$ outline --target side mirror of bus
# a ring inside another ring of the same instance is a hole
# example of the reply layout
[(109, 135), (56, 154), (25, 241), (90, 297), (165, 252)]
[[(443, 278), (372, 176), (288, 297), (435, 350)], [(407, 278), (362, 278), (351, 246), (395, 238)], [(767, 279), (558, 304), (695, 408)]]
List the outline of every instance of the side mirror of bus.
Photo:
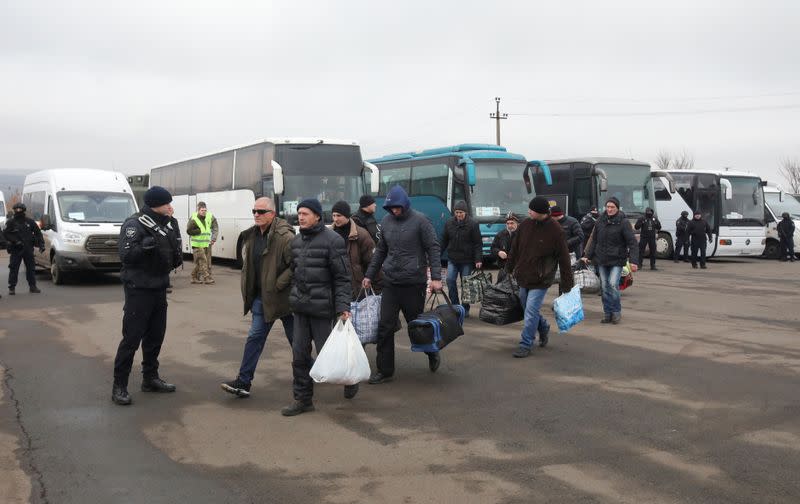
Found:
[(729, 180), (724, 178), (720, 178), (720, 185), (724, 190), (724, 196), (726, 200), (731, 200), (732, 198), (732, 186)]
[(274, 195), (282, 195), (284, 192), (284, 185), (283, 170), (280, 164), (273, 160), (272, 159), (271, 163), (273, 170), (273, 179)]
[(608, 192), (608, 185), (607, 174), (603, 169), (599, 168), (594, 168), (594, 172), (599, 178), (598, 184), (600, 192)]
[(369, 190), (372, 194), (376, 194), (379, 192), (380, 182), (379, 171), (378, 167), (373, 164), (363, 160), (362, 164), (363, 168), (370, 171), (370, 180), (369, 178), (370, 185)]
[(464, 166), (466, 175), (466, 181), (469, 186), (473, 188), (476, 183), (476, 176), (475, 165), (473, 160), (468, 158), (463, 158), (457, 163), (461, 166)]
[(545, 180), (546, 185), (552, 185), (552, 175), (549, 167), (546, 162), (537, 160), (528, 161), (525, 173), (528, 174), (528, 169), (535, 170), (535, 174), (537, 175), (541, 172)]

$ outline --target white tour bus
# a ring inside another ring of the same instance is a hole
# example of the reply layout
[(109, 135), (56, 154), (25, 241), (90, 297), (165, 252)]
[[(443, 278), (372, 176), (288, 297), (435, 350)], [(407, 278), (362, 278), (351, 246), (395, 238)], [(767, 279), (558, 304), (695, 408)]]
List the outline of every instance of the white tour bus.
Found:
[(788, 193), (783, 192), (780, 188), (768, 186), (764, 186), (764, 192), (767, 214), (766, 245), (764, 249), (764, 254), (767, 258), (776, 259), (780, 258), (780, 246), (777, 228), (777, 224), (782, 218), (783, 212), (788, 212), (795, 224), (794, 242), (796, 255), (800, 256), (800, 200), (796, 197)]
[(132, 192), (125, 175), (118, 172), (90, 169), (56, 169), (36, 172), (26, 176), (23, 189), (23, 202), (27, 208), (27, 215), (36, 221), (42, 230), (46, 245), (44, 253), (35, 250), (36, 265), (50, 270), (54, 284), (63, 284), (72, 272), (85, 271), (118, 272), (121, 267), (118, 252), (118, 240), (121, 226), (125, 219), (138, 211)]
[[(662, 232), (659, 236), (657, 246), (660, 256), (671, 257), (674, 251), (676, 222), (684, 209), (692, 217), (695, 210), (699, 210), (711, 227), (713, 235), (713, 243), (708, 246), (707, 256), (761, 256), (766, 242), (765, 229), (765, 209), (763, 187), (766, 183), (758, 176), (750, 173), (730, 171), (669, 170), (670, 179), (662, 176), (653, 176), (657, 215), (662, 224)], [(669, 190), (672, 184), (674, 191)]]
[(164, 186), (173, 196), (174, 217), (178, 220), (183, 238), (183, 253), (191, 253), (190, 239), (186, 234), (186, 226), (199, 201), (205, 202), (209, 212), (218, 220), (219, 236), (212, 250), (213, 257), (241, 260), (241, 246), (240, 233), (253, 225), (252, 208), (256, 197), (269, 196), (275, 200), (278, 215), (297, 226), (297, 206), (302, 199), (316, 197), (322, 204), (325, 222), (330, 223), (332, 206), (337, 201), (346, 200), (356, 212), (360, 196), (367, 193), (377, 193), (379, 185), (378, 169), (370, 163), (363, 161), (359, 145), (351, 141), (320, 139), (269, 139), (264, 141), (154, 168), (150, 172), (149, 186)]

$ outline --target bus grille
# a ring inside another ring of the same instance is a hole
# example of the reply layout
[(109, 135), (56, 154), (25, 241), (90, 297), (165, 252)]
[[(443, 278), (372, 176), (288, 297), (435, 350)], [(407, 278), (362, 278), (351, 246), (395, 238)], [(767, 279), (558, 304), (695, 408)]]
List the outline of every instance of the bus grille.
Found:
[(116, 254), (118, 251), (118, 235), (92, 235), (87, 238), (85, 247), (88, 252), (100, 254)]

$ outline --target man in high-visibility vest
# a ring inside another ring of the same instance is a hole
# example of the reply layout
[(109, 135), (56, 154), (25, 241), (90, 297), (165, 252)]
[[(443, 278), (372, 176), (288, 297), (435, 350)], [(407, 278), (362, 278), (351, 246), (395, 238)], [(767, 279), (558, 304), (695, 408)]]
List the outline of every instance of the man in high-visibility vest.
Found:
[(211, 213), (208, 212), (205, 203), (201, 201), (197, 205), (197, 212), (193, 213), (188, 222), (187, 227), (187, 233), (190, 237), (193, 254), (194, 268), (191, 275), (191, 283), (195, 284), (199, 283), (212, 284), (215, 282), (211, 275), (211, 247), (215, 242), (218, 235), (218, 223)]

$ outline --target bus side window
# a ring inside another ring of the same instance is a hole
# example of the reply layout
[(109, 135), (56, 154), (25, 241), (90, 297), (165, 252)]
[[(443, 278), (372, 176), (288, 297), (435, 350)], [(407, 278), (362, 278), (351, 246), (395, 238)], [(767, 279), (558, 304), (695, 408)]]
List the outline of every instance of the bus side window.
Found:
[(665, 185), (660, 178), (652, 178), (656, 201), (671, 201), (671, 196), (668, 189)]
[(453, 195), (452, 200), (454, 206), (457, 201), (466, 201), (465, 186), (466, 182), (462, 180), (454, 179), (453, 184)]
[(449, 173), (449, 167), (445, 164), (440, 162), (431, 164), (420, 164), (414, 163), (412, 167), (412, 176), (410, 196), (435, 196), (445, 201), (447, 200), (447, 189)]
[(410, 163), (406, 163), (383, 165), (379, 168), (380, 174), (380, 194), (385, 195), (391, 187), (398, 185), (402, 186), (406, 192), (409, 192), (411, 171)]
[(193, 178), (191, 194), (195, 195), (195, 194), (208, 192), (210, 190), (211, 180), (211, 162), (207, 159), (200, 159), (202, 160), (197, 160), (192, 163)]
[(211, 191), (220, 191), (231, 190), (233, 182), (233, 163), (234, 155), (232, 151), (213, 157), (211, 163)]

